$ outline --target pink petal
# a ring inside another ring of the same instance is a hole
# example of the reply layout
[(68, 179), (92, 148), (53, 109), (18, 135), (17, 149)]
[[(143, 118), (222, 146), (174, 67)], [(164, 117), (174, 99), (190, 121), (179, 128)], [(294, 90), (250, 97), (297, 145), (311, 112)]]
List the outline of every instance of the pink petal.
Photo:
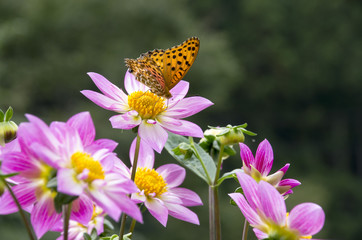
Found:
[(183, 206), (175, 204), (165, 203), (166, 207), (168, 208), (169, 214), (170, 215), (175, 218), (198, 225), (200, 224), (199, 221), (198, 216), (193, 212), (187, 208)]
[(180, 120), (164, 116), (158, 118), (158, 121), (163, 127), (169, 131), (179, 135), (195, 137), (202, 138), (203, 136), (203, 132), (201, 128), (197, 125), (191, 122), (184, 120)]
[(285, 172), (283, 173), (285, 174), (289, 168), (290, 164), (289, 163), (285, 165), (285, 166), (278, 170), (279, 171)]
[(288, 223), (289, 227), (293, 229), (297, 229), (303, 237), (304, 236), (313, 235), (319, 232), (323, 227), (325, 219), (325, 214), (323, 210), (319, 205), (312, 203), (303, 203), (294, 207), (291, 211), (288, 219)]
[(100, 74), (89, 72), (88, 74), (91, 78), (95, 84), (103, 94), (117, 101), (118, 102), (122, 103), (122, 105), (126, 105), (127, 99), (128, 98), (126, 94), (120, 89), (117, 86), (113, 84)]
[(286, 216), (286, 208), (285, 204), (284, 199), (276, 189), (270, 184), (266, 182), (262, 181), (260, 181), (259, 186), (259, 195), (261, 203), (261, 209), (265, 216), (271, 219), (277, 224), (282, 226), (285, 224)]
[(267, 234), (256, 228), (253, 228), (253, 230), (255, 234), (258, 239), (266, 239), (268, 238), (268, 234)]
[(149, 88), (140, 82), (136, 80), (135, 76), (128, 71), (127, 71), (125, 75), (124, 81), (124, 85), (126, 90), (128, 94), (130, 94), (137, 91), (141, 91), (145, 92), (150, 89)]
[(79, 198), (78, 198), (72, 202), (71, 216), (70, 218), (80, 223), (85, 225), (86, 224), (91, 220), (93, 212), (93, 204), (91, 200), (86, 196), (84, 195), (80, 195)]
[[(140, 143), (140, 147), (139, 151), (137, 167), (146, 167), (150, 169), (152, 169), (154, 165), (154, 152), (152, 148), (143, 140), (141, 139)], [(132, 166), (133, 164), (134, 158), (137, 138), (135, 138), (132, 143), (130, 149), (129, 155)]]
[(31, 213), (31, 222), (35, 233), (38, 238), (40, 238), (48, 231), (59, 221), (61, 220), (61, 214), (56, 213), (54, 206), (54, 202), (53, 198), (45, 196), (43, 196), (34, 206), (34, 207)]
[(139, 127), (139, 131), (138, 132), (141, 138), (142, 139), (156, 151), (159, 153), (161, 152), (166, 142), (168, 137), (168, 133), (158, 124), (149, 123), (146, 121), (142, 121), (142, 122)]
[(213, 103), (207, 99), (200, 97), (191, 97), (180, 100), (178, 103), (173, 106), (169, 106), (169, 107), (165, 113), (165, 116), (175, 118), (183, 118), (191, 116), (199, 112), (212, 105), (213, 105)]
[(236, 174), (240, 184), (243, 190), (244, 194), (250, 205), (255, 211), (261, 206), (260, 200), (259, 198), (258, 185), (254, 179), (248, 175), (242, 172), (237, 172)]
[(74, 172), (72, 169), (62, 168), (58, 170), (57, 175), (57, 190), (62, 193), (70, 195), (78, 196), (83, 193), (83, 187), (81, 182), (75, 180)]
[(112, 150), (113, 152), (118, 145), (118, 142), (108, 139), (98, 139), (93, 142), (93, 144), (100, 146), (102, 148), (108, 149), (108, 150), (112, 152)]
[(145, 205), (153, 217), (155, 217), (165, 228), (167, 223), (168, 217), (168, 210), (166, 206), (164, 205), (162, 201), (156, 198), (154, 198), (145, 202)]
[(80, 137), (84, 146), (90, 145), (94, 140), (95, 138), (95, 127), (89, 112), (82, 112), (73, 116), (67, 121), (67, 125), (71, 126), (77, 130)]
[(259, 216), (255, 210), (250, 206), (243, 195), (239, 193), (232, 193), (228, 194), (234, 201), (237, 205), (247, 220), (251, 225), (261, 225), (262, 223), (262, 222)]
[(138, 222), (143, 223), (142, 214), (138, 207), (138, 205), (126, 195), (121, 195), (116, 197), (116, 200), (120, 209), (129, 216), (130, 216), (138, 221)]
[(81, 93), (97, 105), (105, 109), (117, 112), (121, 112), (122, 113), (128, 111), (128, 104), (124, 104), (106, 96), (94, 91), (88, 90), (82, 90)]
[(293, 188), (302, 184), (297, 180), (293, 179), (284, 179), (280, 181), (278, 185), (279, 186), (291, 186), (291, 188)]
[(95, 190), (91, 192), (90, 193), (91, 197), (94, 202), (99, 206), (112, 218), (116, 221), (118, 221), (121, 215), (121, 211), (116, 202), (115, 203), (112, 199), (105, 195), (100, 192), (100, 191)]
[(156, 170), (164, 179), (167, 184), (168, 189), (169, 188), (173, 188), (179, 186), (184, 181), (186, 173), (185, 169), (176, 164), (165, 164), (167, 165), (163, 165), (156, 169)]
[(15, 152), (11, 153), (7, 153), (2, 155), (2, 159), (3, 159), (1, 167), (2, 171), (6, 174), (11, 173), (18, 172), (22, 175), (24, 175), (24, 171), (26, 176), (28, 171), (28, 173), (37, 175), (39, 172), (39, 167), (36, 160), (32, 158), (28, 158), (27, 156), (20, 152)]
[(141, 119), (136, 111), (130, 111), (122, 115), (117, 115), (113, 116), (109, 119), (111, 123), (113, 128), (122, 129), (127, 129), (125, 130), (131, 129), (137, 126), (141, 123), (142, 120)]
[[(29, 183), (24, 183), (26, 184), (17, 185), (12, 187), (12, 190), (14, 193), (23, 209), (30, 205), (31, 205), (36, 201), (35, 190), (36, 190), (33, 184)], [(9, 192), (6, 190), (2, 196), (0, 198), (0, 214), (8, 214), (13, 213), (18, 211), (18, 208), (13, 200), (13, 199)]]
[(174, 105), (185, 97), (189, 89), (189, 82), (182, 80), (175, 86), (170, 91), (171, 95), (172, 93), (172, 97), (173, 98), (169, 99), (169, 107), (173, 107)]
[(272, 167), (273, 161), (273, 151), (271, 146), (269, 142), (266, 139), (260, 143), (257, 150), (255, 157), (255, 166), (254, 166), (263, 176), (267, 176), (269, 173)]
[(179, 197), (182, 201), (182, 205), (187, 206), (194, 206), (203, 205), (203, 204), (199, 196), (194, 192), (188, 189), (184, 188), (172, 188), (174, 189), (170, 189), (167, 191)]
[(250, 164), (253, 164), (253, 166), (255, 162), (254, 157), (250, 149), (246, 144), (242, 143), (239, 144), (240, 148), (240, 153), (241, 159), (243, 163), (244, 167), (247, 167), (250, 171)]

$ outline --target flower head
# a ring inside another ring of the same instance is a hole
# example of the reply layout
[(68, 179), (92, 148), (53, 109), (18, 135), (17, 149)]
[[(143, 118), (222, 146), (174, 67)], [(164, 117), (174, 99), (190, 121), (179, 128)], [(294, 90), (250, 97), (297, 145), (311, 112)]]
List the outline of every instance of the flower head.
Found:
[[(138, 190), (137, 192), (132, 194), (132, 199), (138, 202), (143, 202), (151, 214), (153, 216), (165, 227), (168, 219), (168, 215), (195, 224), (199, 224), (199, 220), (196, 214), (186, 207), (202, 205), (201, 200), (197, 194), (191, 190), (179, 187), (183, 181), (186, 173), (185, 169), (175, 164), (169, 164), (163, 165), (155, 169), (153, 168), (154, 162), (154, 157), (153, 150), (141, 140), (139, 157), (135, 179), (134, 181), (137, 186)], [(133, 162), (135, 146), (135, 140), (131, 146), (130, 155), (131, 161)]]
[(170, 91), (173, 97), (167, 100), (150, 92), (148, 87), (137, 81), (133, 75), (127, 71), (124, 82), (128, 95), (101, 75), (94, 73), (88, 73), (93, 81), (103, 94), (88, 90), (81, 91), (82, 94), (101, 107), (119, 113), (119, 114), (110, 118), (113, 128), (126, 129), (131, 129), (138, 126), (138, 132), (141, 138), (155, 150), (160, 153), (164, 146), (168, 136), (167, 131), (169, 131), (177, 134), (201, 138), (203, 134), (199, 126), (191, 122), (181, 119), (197, 113), (213, 104), (213, 103), (206, 99), (201, 97), (194, 97), (184, 98), (189, 88), (189, 83), (185, 81), (181, 81), (173, 88)]
[(250, 149), (246, 144), (240, 143), (240, 154), (243, 164), (243, 169), (245, 173), (253, 177), (257, 182), (263, 180), (273, 185), (281, 194), (285, 195), (290, 194), (294, 191), (290, 189), (301, 184), (300, 182), (294, 179), (285, 179), (281, 180), (291, 164), (287, 164), (282, 168), (275, 173), (270, 175), (269, 174), (273, 164), (273, 151), (271, 145), (266, 139), (260, 143), (254, 157)]
[[(83, 240), (84, 238), (84, 233), (91, 235), (93, 229), (96, 229), (97, 235), (100, 235), (104, 230), (104, 226), (103, 226), (105, 214), (101, 208), (97, 206), (94, 206), (93, 213), (91, 219), (86, 223), (81, 223), (74, 220), (70, 220), (69, 222), (68, 239), (71, 240)], [(52, 231), (62, 232), (60, 237), (57, 238), (57, 240), (63, 240), (63, 234), (64, 236), (63, 228), (63, 224), (61, 221), (58, 225), (52, 228)]]
[(296, 240), (308, 238), (317, 233), (321, 230), (324, 224), (325, 216), (323, 209), (319, 205), (312, 203), (303, 203), (298, 205), (292, 209), (289, 215), (287, 215), (285, 201), (282, 195), (271, 185), (264, 181), (257, 182), (247, 174), (239, 172), (238, 171), (237, 176), (244, 193), (245, 197), (239, 193), (231, 193), (229, 195), (236, 203), (249, 223), (254, 229), (254, 231), (258, 239), (267, 239), (265, 238), (277, 239)]
[[(29, 122), (20, 124), (18, 132), (18, 139), (21, 151), (8, 152), (2, 155), (3, 159), (2, 170), (6, 173), (18, 172), (19, 174), (12, 179), (18, 183), (12, 188), (22, 206), (31, 211), (31, 220), (36, 233), (39, 238), (61, 220), (61, 214), (55, 211), (54, 199), (57, 194), (61, 193), (78, 197), (73, 203), (71, 219), (83, 223), (89, 222), (92, 214), (94, 202), (113, 218), (118, 221), (122, 210), (139, 221), (142, 221), (142, 216), (137, 206), (127, 195), (137, 191), (136, 185), (125, 176), (112, 171), (115, 161), (120, 161), (113, 152), (117, 144), (111, 140), (103, 139), (95, 140), (95, 129), (91, 118), (88, 112), (83, 112), (72, 117), (66, 122), (54, 122), (49, 126), (35, 116), (27, 115)], [(7, 214), (16, 211), (16, 207), (9, 194), (1, 199), (0, 214)], [(47, 185), (56, 176), (57, 182), (56, 188)]]

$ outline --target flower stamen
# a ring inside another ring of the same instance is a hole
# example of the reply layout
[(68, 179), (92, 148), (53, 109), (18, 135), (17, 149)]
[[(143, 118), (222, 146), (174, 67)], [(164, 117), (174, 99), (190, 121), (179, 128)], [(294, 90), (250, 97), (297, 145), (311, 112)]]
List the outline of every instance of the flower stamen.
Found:
[(128, 96), (128, 105), (134, 110), (138, 112), (140, 116), (144, 119), (153, 119), (159, 114), (165, 110), (166, 110), (165, 102), (164, 98), (160, 97), (149, 91), (145, 92), (141, 91), (138, 91), (134, 92)]
[(146, 196), (150, 194), (154, 194), (157, 196), (159, 196), (166, 192), (167, 192), (167, 184), (161, 175), (156, 171), (154, 169), (150, 169), (145, 167), (146, 168), (137, 168), (137, 170), (134, 182), (140, 190), (143, 190)]
[(82, 173), (86, 168), (89, 172), (88, 171), (88, 176), (85, 181), (91, 182), (96, 179), (104, 179), (105, 177), (104, 171), (100, 162), (92, 158), (89, 154), (82, 152), (75, 152), (71, 157), (71, 162), (74, 169), (77, 174), (78, 174)]

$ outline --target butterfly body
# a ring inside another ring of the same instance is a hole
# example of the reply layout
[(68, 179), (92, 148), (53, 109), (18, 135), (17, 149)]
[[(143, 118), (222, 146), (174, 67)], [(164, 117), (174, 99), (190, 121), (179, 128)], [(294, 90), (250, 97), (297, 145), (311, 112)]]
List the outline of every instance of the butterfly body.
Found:
[(144, 53), (137, 59), (125, 59), (126, 66), (129, 68), (129, 72), (135, 75), (136, 79), (150, 88), (151, 92), (161, 97), (164, 97), (168, 99), (172, 97), (170, 90), (186, 75), (196, 58), (199, 49), (200, 43), (198, 38), (194, 37), (188, 39), (181, 44), (168, 49), (157, 49)]

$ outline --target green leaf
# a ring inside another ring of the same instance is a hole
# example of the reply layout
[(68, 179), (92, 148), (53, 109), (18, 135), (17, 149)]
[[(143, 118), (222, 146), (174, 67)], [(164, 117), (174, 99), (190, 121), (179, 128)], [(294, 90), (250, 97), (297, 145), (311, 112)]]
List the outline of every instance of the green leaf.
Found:
[[(241, 187), (239, 187), (233, 192), (238, 193), (239, 193), (243, 194), (243, 191)], [(234, 206), (238, 206), (237, 205), (234, 200), (230, 198), (230, 204)]]
[(84, 240), (92, 240), (90, 235), (86, 233), (83, 233)]
[(5, 114), (4, 120), (6, 121), (10, 121), (10, 119), (11, 119), (13, 115), (13, 111), (12, 107), (9, 107)]
[(195, 149), (201, 158), (201, 160), (204, 164), (205, 167), (208, 174), (211, 179), (208, 179), (207, 174), (206, 174), (202, 165), (197, 157), (193, 154), (187, 158), (183, 155), (176, 155), (173, 150), (183, 143), (190, 144), (189, 140), (185, 137), (171, 133), (169, 133), (169, 136), (165, 146), (166, 149), (169, 153), (172, 156), (180, 163), (184, 166), (189, 169), (209, 184), (209, 181), (215, 179), (216, 169), (215, 164), (213, 160), (198, 144), (194, 143)]
[(233, 171), (225, 173), (221, 178), (219, 178), (217, 182), (217, 186), (219, 186), (224, 180), (232, 178), (236, 178), (236, 173), (238, 172), (242, 172), (242, 170), (240, 169), (234, 169)]
[(103, 235), (111, 235), (113, 232), (114, 228), (113, 224), (109, 220), (105, 218), (103, 224), (104, 230), (102, 234)]
[(4, 116), (5, 116), (3, 111), (0, 109), (0, 122), (3, 122), (4, 120)]
[(3, 179), (9, 178), (15, 176), (19, 174), (20, 173), (15, 172), (17, 173), (3, 174), (5, 175), (0, 174), (0, 178)]
[(245, 129), (243, 129), (242, 132), (250, 136), (256, 136), (257, 134), (253, 132), (249, 131)]
[(66, 205), (73, 201), (74, 200), (78, 198), (78, 196), (72, 196), (58, 192), (55, 198), (54, 197), (54, 202), (55, 208), (58, 213), (61, 213), (62, 211), (62, 205)]

